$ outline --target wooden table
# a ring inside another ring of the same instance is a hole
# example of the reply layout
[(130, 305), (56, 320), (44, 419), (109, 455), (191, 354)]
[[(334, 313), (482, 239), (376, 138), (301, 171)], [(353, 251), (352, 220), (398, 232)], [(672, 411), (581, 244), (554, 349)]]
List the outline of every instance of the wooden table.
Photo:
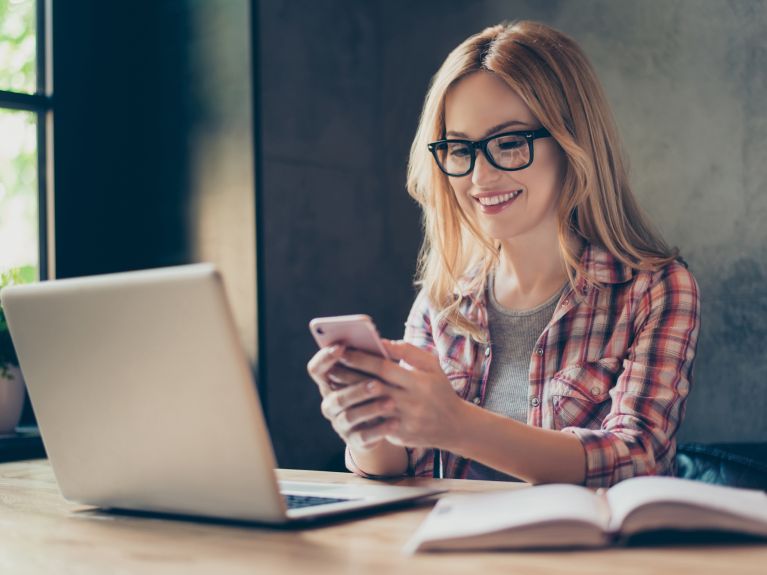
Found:
[[(528, 575), (562, 573), (569, 575), (664, 573), (726, 574), (767, 573), (767, 544), (734, 544), (620, 548), (591, 551), (458, 553), (406, 555), (400, 550), (430, 509), (429, 505), (386, 512), (365, 518), (302, 530), (281, 530), (107, 514), (62, 499), (47, 460), (0, 464), (0, 573), (5, 574), (186, 574), (295, 574), (374, 575), (382, 573), (450, 575), (462, 575), (498, 573)], [(454, 492), (525, 486), (474, 481), (409, 479), (399, 483), (423, 485), (438, 483)], [(280, 470), (280, 478), (318, 480), (339, 484), (366, 481), (344, 473)]]

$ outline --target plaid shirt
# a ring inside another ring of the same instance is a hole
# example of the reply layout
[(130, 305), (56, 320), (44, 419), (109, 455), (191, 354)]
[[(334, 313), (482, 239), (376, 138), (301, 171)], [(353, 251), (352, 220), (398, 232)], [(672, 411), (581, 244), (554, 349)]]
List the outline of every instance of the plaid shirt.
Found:
[[(670, 474), (674, 473), (675, 437), (683, 416), (686, 398), (689, 392), (699, 326), (699, 298), (696, 280), (681, 263), (674, 262), (655, 272), (637, 271), (619, 262), (606, 250), (590, 245), (583, 251), (582, 262), (589, 274), (605, 288), (590, 288), (582, 278), (565, 290), (549, 323), (537, 341), (530, 361), (527, 424), (574, 434), (582, 443), (586, 456), (586, 487), (609, 486), (632, 476)], [(421, 291), (406, 322), (405, 340), (438, 355), (443, 370), (459, 397), (483, 406), (493, 349), (455, 332), (449, 325), (435, 321), (438, 313)], [(460, 312), (480, 326), (489, 342), (486, 292), (464, 295)], [(435, 452), (430, 448), (409, 449), (409, 475), (433, 476)], [(447, 452), (441, 452), (442, 477), (463, 478), (468, 473), (470, 461)], [(347, 452), (347, 463), (351, 471), (362, 474)]]

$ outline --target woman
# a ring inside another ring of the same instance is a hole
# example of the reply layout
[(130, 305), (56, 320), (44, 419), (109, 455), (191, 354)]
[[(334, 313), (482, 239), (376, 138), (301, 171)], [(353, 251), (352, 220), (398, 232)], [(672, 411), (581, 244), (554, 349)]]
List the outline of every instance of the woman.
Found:
[(669, 248), (645, 220), (630, 189), (614, 123), (605, 96), (583, 52), (568, 36), (536, 22), (493, 26), (461, 43), (449, 56), (433, 80), (411, 151), (407, 189), (423, 208), (425, 233), (419, 271), (420, 291), (407, 321), (404, 341), (385, 341), (388, 353), (400, 364), (339, 346), (318, 351), (307, 368), (323, 394), (322, 411), (347, 444), (347, 466), (363, 476), (428, 475), (457, 478), (519, 479), (533, 483), (558, 482), (606, 487), (631, 476), (674, 473), (675, 440), (689, 390), (699, 326), (698, 286), (676, 251)]

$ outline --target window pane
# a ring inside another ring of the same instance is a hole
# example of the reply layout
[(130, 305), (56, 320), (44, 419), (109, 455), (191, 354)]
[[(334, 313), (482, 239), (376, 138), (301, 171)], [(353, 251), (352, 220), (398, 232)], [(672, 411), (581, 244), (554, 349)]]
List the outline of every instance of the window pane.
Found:
[(0, 90), (30, 93), (36, 92), (36, 40), (35, 24), (36, 14), (36, 0), (0, 0)]
[[(34, 268), (34, 275), (38, 277), (38, 236), (38, 202), (36, 138), (36, 114), (31, 112), (6, 110), (0, 109), (0, 270), (19, 267)], [(27, 270), (25, 275), (32, 272)]]

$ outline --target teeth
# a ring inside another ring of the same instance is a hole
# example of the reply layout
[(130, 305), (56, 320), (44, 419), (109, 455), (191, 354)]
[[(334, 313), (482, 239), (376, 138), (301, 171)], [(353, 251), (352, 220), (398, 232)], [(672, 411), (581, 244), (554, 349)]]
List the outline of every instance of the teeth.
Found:
[(488, 197), (481, 197), (476, 199), (483, 205), (488, 206), (496, 205), (507, 202), (521, 194), (521, 189), (516, 191), (503, 195)]

